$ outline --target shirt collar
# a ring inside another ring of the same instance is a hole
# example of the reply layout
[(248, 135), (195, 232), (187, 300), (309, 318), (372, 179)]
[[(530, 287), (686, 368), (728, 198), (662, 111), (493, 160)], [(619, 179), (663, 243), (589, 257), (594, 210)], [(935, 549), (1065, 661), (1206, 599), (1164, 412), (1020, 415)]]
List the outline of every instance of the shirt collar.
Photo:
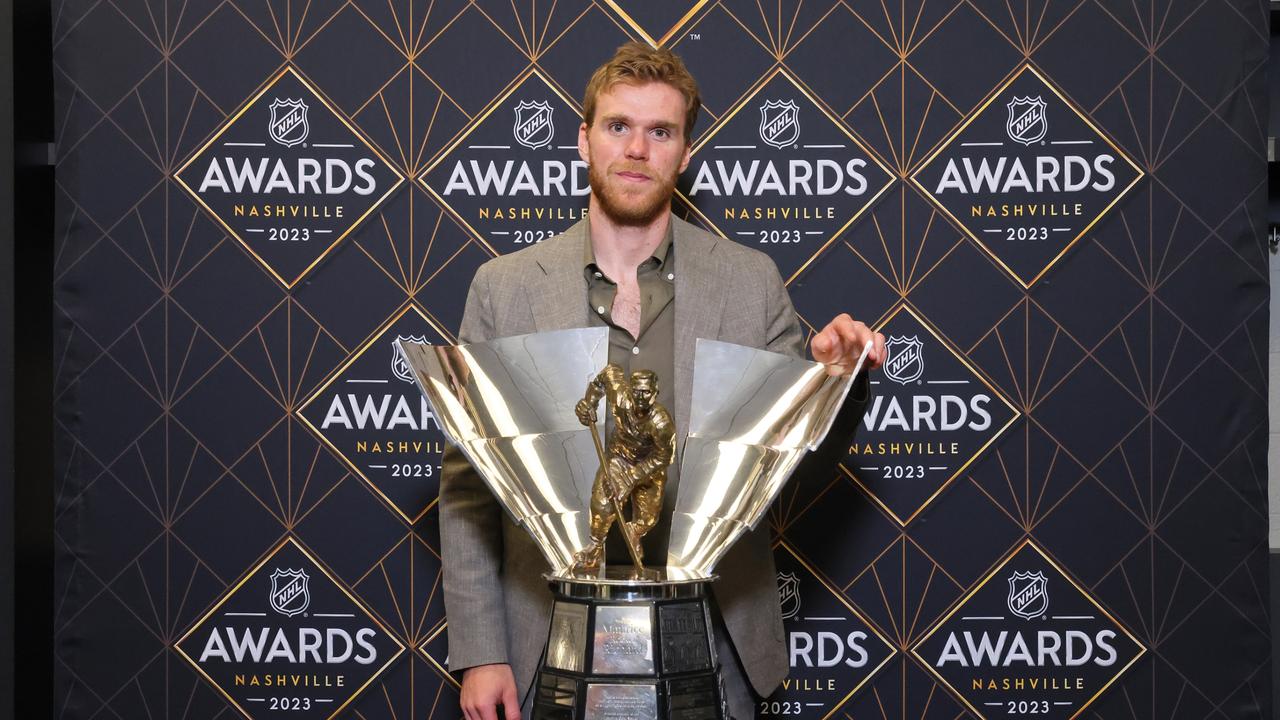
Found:
[[(657, 267), (660, 271), (672, 263), (672, 253), (674, 229), (674, 221), (670, 221), (667, 230), (659, 244), (649, 259), (657, 261)], [(589, 218), (586, 218), (587, 227), (584, 236), (583, 268), (589, 282), (598, 270), (591, 241)]]

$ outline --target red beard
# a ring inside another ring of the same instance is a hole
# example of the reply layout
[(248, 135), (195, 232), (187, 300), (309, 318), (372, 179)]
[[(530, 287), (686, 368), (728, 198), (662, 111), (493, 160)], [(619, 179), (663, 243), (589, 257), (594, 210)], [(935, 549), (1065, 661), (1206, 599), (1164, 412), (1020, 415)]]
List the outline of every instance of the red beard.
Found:
[[(627, 164), (605, 173), (593, 164), (589, 169), (589, 181), (592, 191), (604, 214), (616, 224), (627, 226), (641, 226), (649, 224), (661, 213), (668, 209), (676, 181), (675, 175), (665, 179), (655, 177), (651, 169), (643, 165)], [(613, 172), (638, 172), (648, 176), (655, 181), (642, 191), (638, 190), (631, 192), (618, 187), (619, 181), (609, 182)]]

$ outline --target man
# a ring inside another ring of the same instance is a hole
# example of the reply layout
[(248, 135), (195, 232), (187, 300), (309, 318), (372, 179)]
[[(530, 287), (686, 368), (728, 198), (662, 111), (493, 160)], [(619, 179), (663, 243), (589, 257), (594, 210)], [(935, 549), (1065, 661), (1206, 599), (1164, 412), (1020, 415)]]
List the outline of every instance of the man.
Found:
[[(522, 251), (490, 260), (478, 270), (470, 288), (459, 337), (465, 343), (541, 331), (592, 326), (609, 326), (609, 359), (627, 370), (654, 370), (662, 397), (671, 398), (677, 432), (688, 426), (694, 345), (699, 336), (800, 356), (804, 339), (776, 266), (765, 254), (703, 232), (671, 215), (671, 196), (678, 176), (689, 164), (692, 130), (700, 104), (696, 84), (678, 57), (669, 51), (630, 42), (595, 72), (587, 86), (578, 145), (590, 179), (588, 217), (560, 235)], [(451, 670), (463, 672), (461, 706), (468, 720), (516, 720), (529, 711), (529, 689), (549, 624), (551, 596), (544, 578), (545, 562), (529, 536), (513, 524), (459, 452), (446, 451), (440, 494), (441, 542)], [(774, 566), (767, 527), (763, 524), (740, 539), (716, 568), (720, 578), (714, 585), (716, 641), (732, 715), (742, 720), (753, 716), (753, 694), (767, 696), (788, 672)], [(815, 335), (809, 347), (815, 361), (853, 365), (865, 346), (870, 344), (869, 367), (878, 367), (885, 357), (884, 338), (843, 313)], [(861, 416), (863, 406), (856, 400), (845, 404), (818, 459), (829, 469)], [(664, 516), (644, 542), (664, 542), (668, 524)], [(677, 462), (668, 477), (667, 494), (678, 494)], [(663, 548), (646, 549), (647, 557), (665, 557)], [(865, 402), (866, 381), (857, 386)]]

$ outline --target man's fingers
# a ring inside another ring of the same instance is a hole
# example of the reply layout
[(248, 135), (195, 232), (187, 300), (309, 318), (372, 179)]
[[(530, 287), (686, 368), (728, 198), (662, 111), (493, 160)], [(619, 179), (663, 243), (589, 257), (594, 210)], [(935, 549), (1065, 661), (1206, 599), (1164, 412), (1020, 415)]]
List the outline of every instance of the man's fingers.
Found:
[(849, 370), (856, 363), (864, 348), (870, 347), (865, 365), (867, 370), (880, 367), (888, 357), (883, 334), (876, 332), (864, 323), (855, 320), (847, 313), (841, 313), (831, 320), (825, 328), (815, 334), (810, 344), (812, 354), (815, 361), (844, 366)]
[(463, 704), (463, 710), (466, 720), (482, 720), (482, 716), (479, 703), (472, 702)]
[(887, 358), (887, 353), (885, 336), (881, 333), (875, 333), (874, 360), (870, 369), (874, 369), (880, 367)]
[(814, 336), (811, 346), (814, 359), (820, 362), (828, 363), (836, 360), (839, 356), (838, 337), (829, 325)]
[(502, 694), (502, 703), (506, 720), (520, 720), (521, 714), (514, 681), (505, 684)]
[(847, 313), (843, 313), (834, 320), (833, 324), (840, 335), (844, 347), (851, 355), (854, 346), (860, 350), (863, 345), (871, 341), (871, 333), (865, 324), (853, 320)]
[(464, 714), (468, 720), (498, 720), (496, 706), (497, 702), (496, 698), (478, 698), (463, 706)]
[(505, 716), (510, 717), (510, 709), (513, 705), (519, 718), (519, 706), (515, 699), (514, 679), (509, 666), (502, 664), (493, 664), (469, 668), (464, 672), (460, 698), (460, 705), (467, 720), (500, 720), (497, 709), (498, 704), (503, 704), (506, 708)]
[(828, 341), (823, 335), (820, 330), (813, 337), (810, 342), (811, 353), (814, 359), (819, 362), (824, 362), (828, 346)]
[(841, 313), (832, 320), (828, 327), (833, 339), (831, 348), (836, 361), (854, 360), (860, 352), (863, 345), (871, 339), (865, 325), (852, 319), (847, 313)]

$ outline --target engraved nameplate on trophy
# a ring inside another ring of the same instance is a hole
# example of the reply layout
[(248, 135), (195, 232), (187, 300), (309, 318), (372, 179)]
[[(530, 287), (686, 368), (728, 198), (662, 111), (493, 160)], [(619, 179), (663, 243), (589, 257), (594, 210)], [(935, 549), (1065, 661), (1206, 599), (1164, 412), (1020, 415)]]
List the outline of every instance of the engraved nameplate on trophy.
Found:
[(684, 673), (711, 668), (711, 658), (708, 643), (709, 634), (702, 603), (683, 602), (658, 605), (662, 666), (664, 673)]
[(579, 684), (574, 678), (561, 676), (546, 672), (538, 675), (535, 699), (535, 706), (542, 708), (544, 717), (570, 720), (579, 716), (576, 712), (578, 704), (578, 688)]
[(657, 689), (652, 685), (622, 684), (590, 684), (586, 694), (586, 706), (584, 720), (656, 720), (658, 715)]
[(586, 653), (588, 605), (575, 603), (559, 602), (555, 604), (552, 619), (551, 632), (547, 649), (547, 664), (552, 667), (573, 672), (583, 672)]
[(667, 720), (716, 720), (719, 716), (719, 686), (714, 676), (701, 675), (687, 678), (676, 678), (669, 681), (667, 687)]
[(646, 604), (624, 606), (608, 605), (597, 606), (596, 614), (592, 669), (594, 675), (652, 675), (654, 671), (653, 634), (651, 607)]

